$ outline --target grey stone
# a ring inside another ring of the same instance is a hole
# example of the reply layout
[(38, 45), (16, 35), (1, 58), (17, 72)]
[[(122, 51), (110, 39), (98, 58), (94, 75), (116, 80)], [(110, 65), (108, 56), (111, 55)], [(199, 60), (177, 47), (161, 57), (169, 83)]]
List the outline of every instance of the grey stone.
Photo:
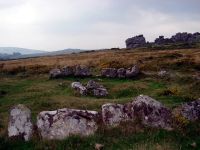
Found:
[(40, 112), (38, 116), (37, 117), (37, 124), (38, 130), (41, 135), (43, 139), (57, 139), (61, 140), (72, 135), (88, 136), (94, 134), (95, 132), (98, 128), (97, 123), (99, 118), (98, 113), (99, 112), (93, 111), (79, 110), (71, 109), (63, 108), (65, 109), (60, 109), (53, 111), (46, 111)]
[(172, 112), (167, 108), (159, 102), (155, 100), (148, 96), (143, 95), (139, 95), (141, 96), (136, 97), (134, 101), (132, 102), (134, 114), (134, 116), (140, 120), (141, 120), (141, 123), (148, 126), (162, 128), (169, 130), (173, 129), (172, 128)]
[(25, 106), (21, 104), (15, 106), (11, 109), (10, 114), (8, 128), (8, 136), (11, 137), (18, 137), (22, 138), (26, 141), (30, 140), (31, 137), (33, 132), (33, 125), (31, 121), (31, 111)]
[(69, 66), (66, 66), (62, 68), (61, 73), (62, 71), (62, 76), (65, 77), (73, 75), (73, 68)]
[(113, 78), (117, 77), (117, 69), (113, 68), (104, 68), (103, 70), (102, 68), (101, 75), (102, 77), (106, 77)]
[(106, 88), (100, 87), (102, 88), (99, 88), (93, 89), (93, 95), (97, 97), (104, 97), (108, 95), (108, 92)]
[(82, 95), (87, 95), (87, 88), (84, 86), (79, 82), (73, 82), (71, 85), (72, 88), (76, 90)]
[(115, 104), (107, 103), (109, 104), (104, 104), (102, 107), (102, 119), (105, 125), (112, 126), (116, 126), (120, 124), (120, 122), (122, 122), (130, 120), (130, 116), (128, 114), (125, 110), (125, 105), (119, 104)]
[(179, 110), (179, 113), (185, 118), (190, 121), (195, 121), (200, 120), (200, 99), (198, 99), (198, 100), (190, 102), (188, 102), (184, 104), (177, 108), (175, 109)]
[(75, 66), (74, 72), (74, 76), (85, 77), (91, 76), (91, 74), (90, 69), (86, 66), (82, 65), (79, 65)]
[(104, 87), (93, 80), (89, 80), (86, 86), (87, 89), (89, 90), (93, 90), (94, 89)]
[(99, 97), (104, 97), (108, 95), (108, 91), (107, 90), (104, 86), (99, 84), (93, 80), (89, 80), (91, 81), (88, 81), (86, 88), (87, 88), (88, 93), (90, 93), (94, 96)]
[(125, 68), (121, 68), (117, 70), (117, 74), (118, 78), (125, 78), (126, 76), (126, 69)]
[(129, 78), (135, 77), (139, 74), (140, 70), (139, 72), (139, 67), (136, 65), (131, 68), (128, 68), (126, 71), (126, 77)]
[(60, 69), (52, 69), (51, 71), (50, 69), (49, 76), (50, 74), (49, 78), (51, 79), (58, 78), (62, 76), (62, 73)]

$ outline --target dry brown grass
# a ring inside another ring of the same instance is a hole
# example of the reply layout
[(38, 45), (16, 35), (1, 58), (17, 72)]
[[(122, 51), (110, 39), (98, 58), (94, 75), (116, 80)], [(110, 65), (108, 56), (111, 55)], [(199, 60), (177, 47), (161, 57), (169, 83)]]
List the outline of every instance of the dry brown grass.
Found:
[(111, 50), (107, 50), (92, 52), (87, 52), (76, 54), (71, 54), (59, 56), (44, 57), (24, 59), (16, 60), (4, 61), (0, 61), (0, 72), (13, 73), (23, 72), (34, 73), (46, 73), (52, 68), (66, 66), (64, 65), (73, 66), (79, 64), (85, 65), (99, 69), (106, 67), (114, 67), (118, 68), (123, 67), (129, 67), (134, 64), (138, 63), (143, 70), (159, 70), (160, 68), (171, 67), (169, 66), (175, 67), (188, 67), (192, 66), (195, 68), (199, 69), (200, 59), (200, 49), (183, 49), (181, 50), (115, 50), (117, 51)]

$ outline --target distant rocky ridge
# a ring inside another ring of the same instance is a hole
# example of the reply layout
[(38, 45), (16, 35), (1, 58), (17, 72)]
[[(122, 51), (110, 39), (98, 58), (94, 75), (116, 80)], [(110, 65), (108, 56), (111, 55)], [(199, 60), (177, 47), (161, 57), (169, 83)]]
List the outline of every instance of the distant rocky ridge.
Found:
[(160, 36), (157, 38), (156, 38), (154, 42), (146, 42), (146, 40), (144, 36), (143, 35), (139, 35), (131, 38), (129, 38), (125, 41), (126, 45), (126, 48), (133, 48), (144, 47), (153, 45), (157, 45), (162, 46), (168, 44), (176, 44), (181, 43), (191, 45), (189, 44), (194, 44), (200, 42), (200, 33), (198, 32), (191, 34), (193, 33), (182, 32), (184, 33), (177, 33), (170, 38), (165, 38), (164, 36)]

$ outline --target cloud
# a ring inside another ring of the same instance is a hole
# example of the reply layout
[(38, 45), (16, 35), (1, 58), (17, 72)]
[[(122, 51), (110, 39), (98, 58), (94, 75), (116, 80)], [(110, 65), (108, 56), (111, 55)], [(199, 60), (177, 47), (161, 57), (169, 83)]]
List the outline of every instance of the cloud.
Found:
[(95, 49), (100, 48), (121, 47), (125, 47), (124, 39), (139, 34), (144, 34), (149, 41), (150, 41), (162, 34), (168, 36), (177, 32), (193, 32), (200, 31), (200, 15), (199, 17), (200, 10), (198, 6), (200, 6), (200, 2), (197, 0), (186, 1), (188, 0), (170, 0), (166, 1), (154, 0), (143, 1), (139, 0), (89, 0), (22, 0), (0, 0), (0, 34), (0, 46), (15, 46), (39, 49), (56, 50), (70, 47), (74, 48)]

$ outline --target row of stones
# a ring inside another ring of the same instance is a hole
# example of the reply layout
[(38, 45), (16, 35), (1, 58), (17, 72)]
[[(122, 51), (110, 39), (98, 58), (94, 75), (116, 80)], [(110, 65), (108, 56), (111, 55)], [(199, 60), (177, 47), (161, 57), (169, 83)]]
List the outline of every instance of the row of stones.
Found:
[[(178, 108), (172, 111), (159, 102), (148, 96), (140, 95), (131, 102), (123, 105), (121, 104), (104, 104), (102, 107), (101, 113), (96, 111), (92, 111), (72, 109), (68, 109), (66, 108), (53, 111), (43, 111), (38, 114), (37, 119), (37, 132), (41, 135), (43, 139), (63, 139), (71, 135), (87, 136), (95, 133), (95, 132), (102, 123), (103, 122), (106, 126), (110, 127), (119, 125), (122, 122), (128, 121), (141, 120), (142, 124), (147, 126), (161, 128), (169, 130), (173, 128), (173, 112), (178, 112), (178, 115), (186, 119), (191, 121), (195, 121), (200, 119), (200, 99), (195, 101), (184, 104)], [(9, 137), (23, 137), (27, 141), (30, 139), (33, 133), (33, 125), (31, 121), (31, 112), (26, 106), (19, 104), (11, 109), (8, 129), (8, 133)]]
[(91, 74), (90, 69), (86, 66), (81, 65), (77, 65), (73, 67), (69, 66), (66, 66), (61, 69), (56, 68), (51, 70), (50, 70), (49, 74), (50, 76), (48, 77), (53, 78), (57, 78), (71, 76), (77, 76), (84, 77), (91, 76)]
[[(92, 75), (92, 74), (90, 70), (87, 66), (82, 65), (78, 65), (73, 67), (67, 66), (63, 67), (62, 69), (58, 69), (58, 68), (50, 70), (49, 74), (50, 76), (50, 78), (56, 78), (72, 76), (87, 77)], [(115, 77), (122, 78), (131, 78), (137, 76), (139, 73), (139, 67), (136, 65), (135, 65), (132, 67), (127, 69), (123, 68), (118, 69), (114, 68), (103, 68), (101, 71), (101, 75), (102, 77), (117, 78)]]

